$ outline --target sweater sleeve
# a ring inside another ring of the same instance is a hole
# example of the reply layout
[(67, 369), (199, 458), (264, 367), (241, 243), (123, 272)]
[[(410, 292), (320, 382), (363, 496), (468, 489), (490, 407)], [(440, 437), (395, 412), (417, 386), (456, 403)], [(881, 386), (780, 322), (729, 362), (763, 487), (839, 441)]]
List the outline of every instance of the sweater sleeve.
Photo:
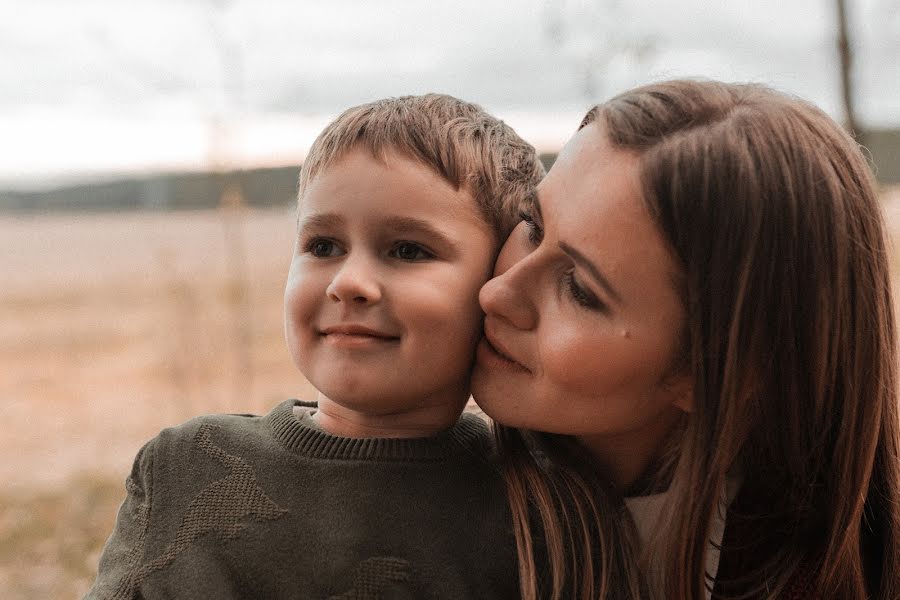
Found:
[(93, 585), (86, 595), (85, 600), (115, 600), (135, 598), (134, 576), (142, 561), (149, 522), (151, 499), (153, 462), (156, 437), (139, 450), (134, 461), (131, 472), (126, 480), (126, 497), (119, 509), (114, 529), (105, 545), (99, 561), (98, 574)]

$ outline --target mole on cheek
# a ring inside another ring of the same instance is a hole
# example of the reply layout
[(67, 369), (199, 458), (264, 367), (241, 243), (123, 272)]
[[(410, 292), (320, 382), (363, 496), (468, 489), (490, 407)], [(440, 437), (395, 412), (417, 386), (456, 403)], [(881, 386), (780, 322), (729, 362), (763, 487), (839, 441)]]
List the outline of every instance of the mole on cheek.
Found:
[(631, 334), (629, 330), (625, 329), (624, 329), (620, 331), (621, 338), (622, 337), (626, 339), (630, 339), (631, 338)]

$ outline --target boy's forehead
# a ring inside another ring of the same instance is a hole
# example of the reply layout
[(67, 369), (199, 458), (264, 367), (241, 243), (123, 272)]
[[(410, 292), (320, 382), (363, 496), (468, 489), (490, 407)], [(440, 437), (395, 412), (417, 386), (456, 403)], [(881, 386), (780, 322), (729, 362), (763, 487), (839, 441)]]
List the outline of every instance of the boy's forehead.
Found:
[(376, 191), (382, 193), (396, 193), (397, 204), (410, 213), (420, 210), (438, 214), (445, 219), (474, 218), (486, 223), (486, 218), (469, 186), (458, 187), (425, 161), (393, 147), (386, 147), (382, 152), (376, 152), (362, 144), (357, 144), (322, 166), (308, 182), (303, 194), (298, 200), (300, 213), (332, 211), (343, 202), (357, 206), (384, 200)]
[(387, 169), (397, 168), (398, 164), (408, 165), (412, 164), (441, 178), (449, 185), (456, 188), (456, 184), (443, 175), (439, 168), (411, 152), (395, 145), (387, 144), (376, 147), (361, 141), (323, 161), (322, 165), (318, 168), (314, 179), (317, 179), (337, 166), (347, 162), (354, 163), (357, 168), (361, 168), (370, 162), (374, 162)]

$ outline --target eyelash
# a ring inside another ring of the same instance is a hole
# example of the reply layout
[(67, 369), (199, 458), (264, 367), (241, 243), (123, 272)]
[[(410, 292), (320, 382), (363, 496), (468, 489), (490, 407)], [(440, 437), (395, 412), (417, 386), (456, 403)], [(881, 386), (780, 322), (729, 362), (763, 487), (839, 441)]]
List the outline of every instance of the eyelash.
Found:
[[(394, 244), (389, 253), (389, 256), (395, 257), (400, 260), (407, 262), (418, 262), (435, 258), (435, 254), (416, 242), (406, 241), (399, 241)], [(402, 247), (414, 247), (422, 255), (417, 258), (404, 258), (400, 256), (398, 251)]]
[[(606, 305), (588, 290), (584, 288), (577, 282), (573, 271), (567, 271), (564, 276), (564, 283), (570, 296), (578, 305), (591, 310), (602, 311), (606, 311)], [(531, 215), (524, 211), (520, 211), (519, 217), (526, 225), (528, 239), (531, 243), (536, 245), (540, 243), (543, 237), (543, 231)]]
[(592, 293), (581, 286), (575, 278), (573, 271), (567, 271), (564, 276), (564, 282), (570, 295), (578, 305), (590, 310), (600, 311), (605, 312), (607, 306)]
[[(395, 243), (388, 252), (388, 256), (406, 262), (418, 262), (435, 258), (435, 254), (420, 244), (414, 242), (402, 240)], [(314, 237), (305, 243), (303, 247), (305, 252), (310, 254), (316, 258), (331, 258), (340, 254), (331, 254), (336, 247), (340, 248), (336, 241), (328, 238), (318, 237)], [(412, 247), (417, 253), (414, 258), (405, 258), (400, 255), (400, 250), (406, 248)], [(324, 253), (317, 253), (316, 247), (321, 244), (329, 244), (329, 250)]]
[(334, 240), (328, 238), (318, 237), (313, 237), (304, 244), (304, 252), (311, 254), (314, 258), (329, 258), (334, 256), (330, 254), (322, 255), (316, 253), (315, 249), (317, 245), (325, 243), (331, 245), (331, 251), (338, 245)]
[(528, 240), (535, 245), (539, 244), (543, 237), (543, 231), (530, 214), (521, 210), (519, 213), (519, 217), (526, 225)]

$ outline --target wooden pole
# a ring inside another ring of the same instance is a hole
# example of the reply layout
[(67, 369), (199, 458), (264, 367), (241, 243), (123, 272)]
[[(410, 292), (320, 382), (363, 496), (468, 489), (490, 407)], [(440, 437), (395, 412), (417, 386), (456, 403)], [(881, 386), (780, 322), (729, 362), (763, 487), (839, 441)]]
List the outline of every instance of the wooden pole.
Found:
[(852, 47), (850, 38), (847, 15), (846, 0), (836, 0), (838, 27), (837, 43), (840, 61), (841, 86), (845, 125), (851, 134), (858, 139), (862, 134), (856, 115), (854, 101), (853, 75), (852, 71), (853, 65)]

